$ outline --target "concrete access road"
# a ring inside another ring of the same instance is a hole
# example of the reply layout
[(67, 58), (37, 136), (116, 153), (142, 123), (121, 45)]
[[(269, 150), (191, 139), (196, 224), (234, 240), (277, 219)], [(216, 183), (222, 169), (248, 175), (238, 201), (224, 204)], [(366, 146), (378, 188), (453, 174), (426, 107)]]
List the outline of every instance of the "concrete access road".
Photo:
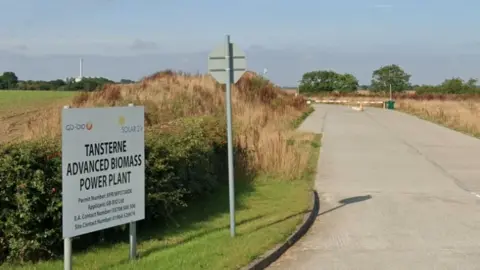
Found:
[(373, 270), (452, 269), (480, 269), (480, 194), (480, 159), (480, 140), (468, 136), (400, 112), (366, 107), (364, 111), (355, 111), (348, 107), (332, 105), (316, 105), (316, 110), (299, 128), (305, 131), (320, 132), (324, 134), (315, 186), (320, 196), (320, 213), (310, 231), (268, 269), (320, 270), (324, 269)]

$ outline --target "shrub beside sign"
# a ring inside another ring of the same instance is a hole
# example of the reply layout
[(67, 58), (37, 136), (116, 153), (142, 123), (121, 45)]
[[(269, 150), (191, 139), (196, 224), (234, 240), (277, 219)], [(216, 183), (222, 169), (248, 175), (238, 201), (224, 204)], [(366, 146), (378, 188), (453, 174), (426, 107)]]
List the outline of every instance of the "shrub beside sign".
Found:
[(144, 219), (145, 215), (145, 163), (144, 140), (144, 107), (112, 107), (100, 108), (64, 109), (62, 113), (62, 167), (63, 237), (68, 238)]

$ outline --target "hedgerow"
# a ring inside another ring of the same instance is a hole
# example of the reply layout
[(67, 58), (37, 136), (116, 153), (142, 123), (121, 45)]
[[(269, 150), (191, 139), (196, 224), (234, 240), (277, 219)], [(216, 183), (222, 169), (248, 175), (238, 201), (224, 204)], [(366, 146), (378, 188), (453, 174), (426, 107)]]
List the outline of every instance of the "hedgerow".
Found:
[[(36, 260), (60, 256), (62, 252), (62, 199), (61, 146), (58, 139), (51, 138), (0, 145), (0, 259), (15, 261)], [(153, 222), (163, 221), (180, 209), (184, 208), (195, 198), (206, 195), (226, 179), (226, 158), (225, 126), (221, 119), (209, 117), (182, 118), (163, 130), (147, 130), (145, 145), (146, 173), (145, 171), (146, 219), (140, 226), (147, 226)], [(118, 239), (118, 233), (127, 230), (126, 226), (117, 227), (76, 237), (73, 242), (76, 248), (87, 247), (97, 243)]]

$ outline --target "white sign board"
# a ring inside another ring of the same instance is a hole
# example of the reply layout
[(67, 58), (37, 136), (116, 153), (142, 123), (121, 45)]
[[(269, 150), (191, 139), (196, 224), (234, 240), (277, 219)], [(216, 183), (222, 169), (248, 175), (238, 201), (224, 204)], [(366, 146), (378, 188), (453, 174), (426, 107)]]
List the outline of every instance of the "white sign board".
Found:
[(144, 219), (145, 215), (145, 185), (144, 116), (144, 107), (125, 107), (66, 109), (62, 110), (62, 166), (63, 238), (72, 237)]

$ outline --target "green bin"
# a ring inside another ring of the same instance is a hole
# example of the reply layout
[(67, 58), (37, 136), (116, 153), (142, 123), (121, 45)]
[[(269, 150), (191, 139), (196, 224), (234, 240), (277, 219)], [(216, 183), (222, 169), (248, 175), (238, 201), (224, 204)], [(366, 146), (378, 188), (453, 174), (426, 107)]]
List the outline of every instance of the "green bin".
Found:
[(385, 101), (385, 108), (388, 109), (392, 110), (394, 109), (395, 101), (391, 100), (387, 100), (389, 101)]

